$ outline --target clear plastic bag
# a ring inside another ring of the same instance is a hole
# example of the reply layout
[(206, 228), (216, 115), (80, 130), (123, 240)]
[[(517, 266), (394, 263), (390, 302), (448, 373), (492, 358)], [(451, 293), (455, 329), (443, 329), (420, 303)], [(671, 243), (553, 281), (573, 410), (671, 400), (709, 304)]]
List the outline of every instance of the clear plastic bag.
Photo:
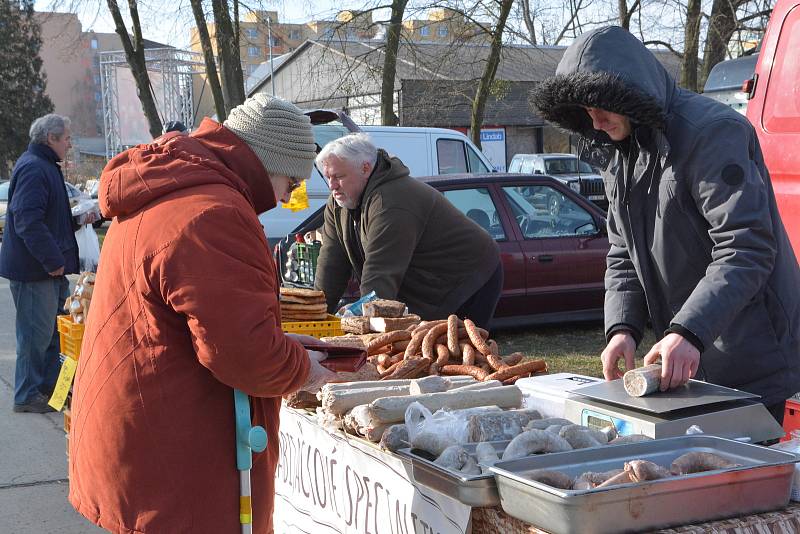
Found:
[(87, 219), (93, 222), (101, 219), (101, 213), (97, 201), (92, 199), (85, 199), (79, 201), (76, 205), (71, 208), (71, 213), (77, 224), (81, 224), (82, 225), (87, 224)]
[(368, 294), (363, 296), (356, 301), (346, 306), (342, 307), (336, 315), (339, 317), (363, 316), (362, 307), (364, 303), (373, 301), (379, 298), (375, 292), (371, 290)]
[(100, 252), (99, 240), (94, 230), (91, 225), (87, 224), (82, 226), (79, 230), (75, 232), (75, 235), (79, 250), (80, 271), (95, 271), (99, 262)]
[[(800, 430), (792, 430), (790, 434), (791, 438), (786, 441), (780, 442), (769, 447), (772, 448), (800, 455)], [(792, 487), (790, 497), (794, 501), (800, 501), (800, 464), (796, 463), (794, 467), (794, 472), (792, 480)]]
[(438, 456), (447, 446), (466, 443), (468, 438), (467, 431), (468, 417), (462, 413), (443, 410), (439, 410), (434, 414), (420, 403), (414, 401), (405, 411), (405, 421), (411, 446), (425, 450), (432, 454)]

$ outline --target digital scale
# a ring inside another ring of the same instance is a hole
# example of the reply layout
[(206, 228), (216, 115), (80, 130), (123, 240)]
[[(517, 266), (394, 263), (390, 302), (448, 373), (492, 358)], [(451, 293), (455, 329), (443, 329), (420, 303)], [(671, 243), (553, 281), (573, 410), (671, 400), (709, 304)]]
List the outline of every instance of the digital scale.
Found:
[(664, 392), (658, 392), (642, 397), (630, 397), (624, 389), (623, 380), (596, 383), (572, 390), (565, 400), (565, 418), (577, 424), (600, 429), (613, 424), (619, 435), (642, 434), (656, 439), (684, 435), (689, 427), (696, 425), (706, 434), (756, 443), (783, 437), (785, 432), (762, 403), (754, 401), (757, 395), (692, 379), (684, 386)]

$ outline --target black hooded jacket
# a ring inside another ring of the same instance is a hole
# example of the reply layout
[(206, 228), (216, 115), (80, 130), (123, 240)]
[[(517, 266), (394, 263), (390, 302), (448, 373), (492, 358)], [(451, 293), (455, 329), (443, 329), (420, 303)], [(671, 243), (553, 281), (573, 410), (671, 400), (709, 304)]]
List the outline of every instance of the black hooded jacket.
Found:
[[(800, 269), (778, 212), (772, 186), (754, 130), (746, 118), (721, 103), (678, 87), (652, 53), (635, 37), (620, 27), (608, 27), (583, 34), (566, 50), (555, 76), (541, 83), (532, 94), (532, 102), (543, 118), (581, 136), (587, 144), (583, 153), (602, 169), (609, 203), (608, 231), (611, 247), (607, 258), (605, 318), (607, 336), (620, 327), (629, 328), (639, 342), (649, 316), (657, 333), (679, 329), (702, 350), (699, 378), (759, 394), (766, 405), (786, 399), (800, 388)], [(634, 130), (627, 143), (612, 143), (606, 133), (595, 130), (583, 106), (599, 108), (629, 117)]]

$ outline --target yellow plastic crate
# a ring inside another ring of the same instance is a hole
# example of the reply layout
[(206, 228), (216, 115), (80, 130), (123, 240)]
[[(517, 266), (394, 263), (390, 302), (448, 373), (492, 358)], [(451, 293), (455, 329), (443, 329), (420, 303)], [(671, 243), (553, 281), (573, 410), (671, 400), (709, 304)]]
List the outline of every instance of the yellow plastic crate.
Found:
[(59, 315), (57, 318), (57, 325), (59, 333), (61, 353), (75, 360), (79, 359), (85, 324), (74, 323), (70, 315)]
[(341, 328), (341, 321), (338, 317), (328, 314), (328, 320), (322, 321), (309, 321), (283, 322), (281, 325), (284, 332), (291, 333), (303, 334), (318, 338), (344, 335), (344, 331)]

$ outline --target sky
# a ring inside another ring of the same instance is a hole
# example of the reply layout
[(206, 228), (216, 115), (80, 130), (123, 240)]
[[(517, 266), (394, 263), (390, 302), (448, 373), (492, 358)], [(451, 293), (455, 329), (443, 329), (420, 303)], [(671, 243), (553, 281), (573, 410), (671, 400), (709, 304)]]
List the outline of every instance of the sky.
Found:
[[(139, 0), (140, 17), (145, 38), (181, 48), (189, 48), (189, 28), (195, 25), (188, 0)], [(360, 1), (308, 0), (294, 0), (280, 1), (256, 0), (242, 3), (252, 7), (258, 5), (260, 9), (279, 11), (279, 22), (295, 23), (306, 22), (313, 19), (330, 19), (339, 10), (356, 7), (366, 4), (365, 0)], [(105, 0), (35, 0), (35, 10), (42, 11), (75, 12), (78, 16), (84, 31), (91, 29), (98, 32), (114, 32), (114, 25)], [(127, 12), (127, 2), (119, 1), (120, 8)]]

